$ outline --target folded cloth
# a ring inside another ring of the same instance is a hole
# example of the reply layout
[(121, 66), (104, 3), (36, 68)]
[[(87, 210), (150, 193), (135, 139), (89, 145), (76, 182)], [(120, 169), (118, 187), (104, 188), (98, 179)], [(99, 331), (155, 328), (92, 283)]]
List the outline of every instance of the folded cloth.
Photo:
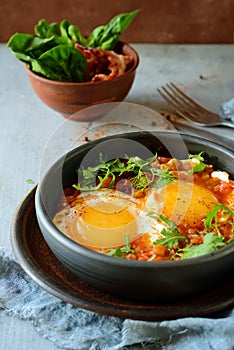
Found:
[(234, 124), (234, 98), (231, 99), (221, 104), (220, 108), (221, 110), (221, 118), (222, 116), (224, 120), (225, 119), (232, 121)]
[(16, 261), (12, 252), (0, 248), (0, 312), (17, 317), (32, 323), (38, 332), (63, 349), (84, 350), (118, 350), (122, 349), (137, 350), (143, 349), (148, 350), (156, 349), (167, 350), (193, 350), (197, 349), (216, 350), (229, 350), (234, 349), (234, 308), (225, 317), (209, 318), (186, 318), (168, 321), (154, 322), (139, 321), (101, 315), (75, 307), (56, 298), (39, 287), (24, 272)]

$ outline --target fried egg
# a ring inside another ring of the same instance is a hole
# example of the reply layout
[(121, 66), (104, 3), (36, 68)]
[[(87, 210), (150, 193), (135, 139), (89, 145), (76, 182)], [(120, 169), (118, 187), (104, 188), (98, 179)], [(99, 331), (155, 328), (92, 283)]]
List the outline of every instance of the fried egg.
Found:
[[(126, 242), (124, 237), (128, 236), (128, 241), (132, 242), (147, 233), (149, 238), (153, 242), (162, 237), (161, 231), (167, 227), (166, 223), (159, 218), (158, 214), (161, 214), (177, 225), (184, 224), (190, 227), (197, 227), (205, 216), (218, 202), (213, 193), (200, 185), (183, 181), (175, 181), (159, 189), (150, 189), (145, 197), (141, 198), (134, 198), (130, 195), (124, 193), (113, 189), (101, 189), (97, 191), (84, 192), (75, 199), (72, 204), (67, 206), (56, 214), (53, 220), (54, 223), (62, 232), (75, 241), (90, 248), (113, 248), (123, 246)], [(148, 215), (152, 213), (157, 215)]]
[(128, 194), (111, 189), (102, 189), (98, 191), (91, 191), (78, 196), (73, 202), (71, 207), (68, 205), (62, 210), (56, 214), (53, 220), (54, 224), (65, 234), (74, 240), (82, 244), (90, 247), (105, 248), (116, 247), (124, 245), (126, 234), (130, 242), (138, 238), (143, 234), (149, 231), (152, 225), (152, 220), (142, 208), (138, 201)]
[(163, 215), (178, 225), (181, 224), (186, 224), (191, 227), (196, 227), (210, 210), (218, 203), (218, 201), (214, 194), (208, 189), (197, 184), (191, 182), (181, 181), (175, 181), (154, 192), (153, 197), (152, 203), (157, 203), (157, 209)]

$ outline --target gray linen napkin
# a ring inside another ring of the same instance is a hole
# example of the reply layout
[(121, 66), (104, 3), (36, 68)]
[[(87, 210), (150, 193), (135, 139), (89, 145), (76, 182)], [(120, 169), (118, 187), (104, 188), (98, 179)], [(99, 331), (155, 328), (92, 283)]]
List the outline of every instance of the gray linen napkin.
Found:
[(222, 116), (224, 120), (225, 119), (229, 120), (234, 123), (234, 98), (231, 99), (221, 104), (220, 109), (221, 118)]
[(138, 350), (142, 349), (147, 350), (157, 349), (164, 350), (194, 350), (198, 349), (215, 350), (234, 350), (234, 308), (226, 317), (214, 318), (186, 318), (169, 321), (155, 322), (138, 321), (127, 319), (123, 320), (116, 317), (104, 316), (78, 308), (57, 299), (35, 284), (23, 271), (16, 261), (12, 252), (0, 247), (0, 312), (17, 317), (32, 323), (38, 332), (44, 337), (50, 340), (63, 349), (82, 350), (117, 350), (124, 349)]

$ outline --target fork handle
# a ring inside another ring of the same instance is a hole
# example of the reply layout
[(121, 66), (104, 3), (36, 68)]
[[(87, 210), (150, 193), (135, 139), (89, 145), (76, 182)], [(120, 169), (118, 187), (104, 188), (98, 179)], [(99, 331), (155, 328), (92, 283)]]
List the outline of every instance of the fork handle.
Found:
[(234, 122), (229, 121), (231, 122), (224, 120), (220, 125), (229, 127), (234, 128)]
[(208, 131), (203, 129), (199, 129), (190, 125), (185, 124), (170, 120), (170, 122), (174, 125), (176, 129), (187, 132), (189, 132), (189, 133), (199, 137), (199, 136), (211, 141), (215, 143), (225, 147), (231, 150), (232, 151), (234, 151), (234, 141), (230, 139), (220, 135), (218, 137), (214, 134)]

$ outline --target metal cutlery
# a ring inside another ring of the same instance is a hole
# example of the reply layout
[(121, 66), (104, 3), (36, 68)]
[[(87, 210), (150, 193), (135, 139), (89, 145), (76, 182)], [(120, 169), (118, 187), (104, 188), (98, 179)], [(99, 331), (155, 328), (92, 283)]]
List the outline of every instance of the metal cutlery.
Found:
[(165, 100), (174, 107), (176, 111), (180, 116), (194, 124), (200, 126), (226, 126), (234, 128), (234, 123), (230, 121), (223, 119), (219, 115), (212, 112), (206, 109), (200, 105), (188, 96), (182, 91), (173, 83), (171, 82), (162, 87), (157, 89), (157, 90), (163, 98)]

